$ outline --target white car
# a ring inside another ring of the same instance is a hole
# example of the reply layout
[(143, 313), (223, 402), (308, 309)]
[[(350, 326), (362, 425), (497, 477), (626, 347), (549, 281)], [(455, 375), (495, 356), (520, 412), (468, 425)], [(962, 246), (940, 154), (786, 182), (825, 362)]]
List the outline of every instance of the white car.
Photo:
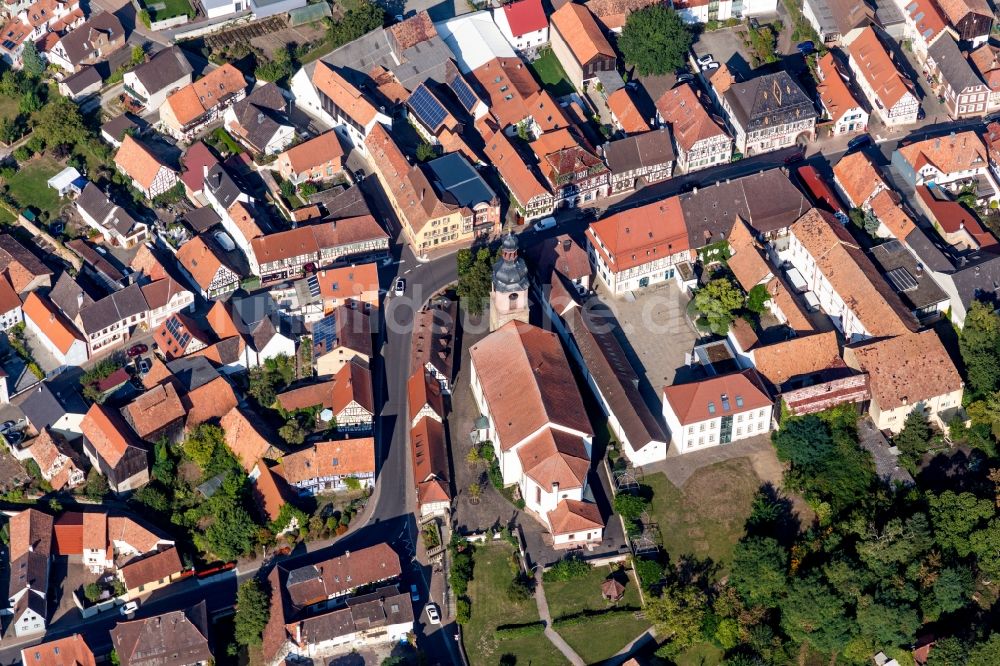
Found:
[(128, 616), (134, 614), (138, 609), (138, 602), (132, 601), (127, 603), (120, 607), (119, 611), (122, 616)]
[(428, 603), (426, 606), (426, 612), (428, 620), (431, 624), (437, 625), (441, 623), (441, 619), (440, 615), (439, 610), (436, 604), (432, 603)]
[(406, 283), (404, 278), (398, 278), (395, 282), (393, 292), (395, 296), (401, 296), (404, 295)]
[(707, 71), (716, 69), (720, 66), (718, 62), (711, 62), (706, 64), (702, 65), (702, 71)]
[(708, 65), (709, 63), (713, 62), (714, 58), (711, 54), (707, 54), (701, 56), (697, 58), (697, 63), (702, 66)]
[(543, 231), (551, 228), (556, 225), (556, 221), (554, 217), (550, 216), (540, 220), (535, 223), (534, 227), (536, 231)]

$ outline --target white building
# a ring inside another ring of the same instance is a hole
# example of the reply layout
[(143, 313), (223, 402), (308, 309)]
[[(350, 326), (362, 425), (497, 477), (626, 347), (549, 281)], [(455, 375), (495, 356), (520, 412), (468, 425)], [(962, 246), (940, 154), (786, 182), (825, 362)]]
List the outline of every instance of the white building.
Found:
[(771, 430), (773, 404), (754, 371), (749, 369), (738, 373), (716, 376), (691, 383), (668, 386), (664, 390), (663, 415), (671, 437), (671, 443), (678, 453), (686, 453), (765, 434)]
[(290, 88), (297, 107), (325, 125), (333, 128), (355, 148), (367, 155), (365, 140), (375, 124), (380, 123), (391, 129), (392, 120), (381, 108), (377, 107), (356, 88), (326, 63), (321, 60), (300, 69), (292, 78)]
[(157, 53), (148, 61), (125, 73), (123, 80), (125, 92), (138, 101), (148, 110), (158, 110), (170, 94), (192, 83), (192, 68), (180, 47), (174, 46)]
[(576, 519), (587, 493), (593, 433), (557, 334), (513, 320), (471, 347), (471, 386), (476, 403), (487, 422), (486, 438), (493, 443), (505, 485), (517, 484), (527, 509), (548, 528), (560, 546), (582, 545), (603, 540), (603, 526), (580, 529), (585, 521)]
[(678, 197), (668, 199), (617, 213), (592, 223), (586, 233), (588, 255), (597, 277), (611, 293), (616, 295), (650, 286), (675, 278), (677, 264), (690, 260), (691, 255), (687, 230)]
[(6, 331), (23, 321), (22, 302), (8, 280), (4, 277), (0, 275), (0, 330)]
[(777, 11), (777, 0), (675, 0), (672, 5), (680, 14), (684, 21), (690, 23), (706, 23), (711, 20), (723, 21), (733, 18), (741, 19), (753, 16), (774, 15)]
[(868, 27), (848, 46), (849, 64), (859, 87), (871, 105), (874, 112), (885, 125), (894, 126), (917, 123), (920, 106), (911, 82), (899, 72), (873, 28)]
[(525, 53), (542, 47), (549, 42), (549, 28), (547, 16), (540, 0), (518, 0), (501, 5), (493, 11), (493, 19), (503, 35), (514, 49), (520, 53)]
[(842, 77), (832, 51), (818, 59), (817, 70), (821, 81), (817, 87), (817, 92), (826, 115), (833, 123), (831, 134), (836, 135), (866, 131), (869, 115), (865, 109), (854, 97), (851, 91)]
[(59, 363), (58, 369), (85, 364), (88, 358), (88, 348), (86, 342), (77, 330), (47, 298), (39, 296), (37, 292), (31, 292), (24, 303), (23, 309), (26, 328)]

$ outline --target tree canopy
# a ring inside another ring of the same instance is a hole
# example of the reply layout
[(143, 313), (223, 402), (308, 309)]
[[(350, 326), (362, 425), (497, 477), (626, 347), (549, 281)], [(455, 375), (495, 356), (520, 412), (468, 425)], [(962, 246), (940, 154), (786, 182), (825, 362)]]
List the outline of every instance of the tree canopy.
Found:
[(494, 261), (494, 256), (488, 248), (481, 248), (474, 252), (468, 249), (462, 249), (457, 254), (458, 284), (456, 290), (463, 308), (471, 314), (476, 315), (481, 314), (487, 308), (492, 286), (492, 269)]
[(719, 335), (724, 335), (728, 332), (730, 324), (734, 321), (736, 312), (744, 305), (745, 297), (741, 289), (728, 277), (712, 279), (702, 288), (695, 293), (692, 303), (694, 308), (700, 313), (705, 323), (712, 333)]
[(239, 586), (237, 594), (237, 607), (234, 620), (235, 628), (235, 639), (240, 645), (251, 646), (261, 645), (262, 640), (262, 634), (269, 618), (269, 600), (268, 595), (256, 578), (250, 578)]
[(627, 64), (635, 66), (641, 76), (671, 74), (685, 66), (685, 60), (693, 38), (690, 30), (676, 11), (662, 4), (656, 4), (629, 14), (618, 42), (618, 46)]

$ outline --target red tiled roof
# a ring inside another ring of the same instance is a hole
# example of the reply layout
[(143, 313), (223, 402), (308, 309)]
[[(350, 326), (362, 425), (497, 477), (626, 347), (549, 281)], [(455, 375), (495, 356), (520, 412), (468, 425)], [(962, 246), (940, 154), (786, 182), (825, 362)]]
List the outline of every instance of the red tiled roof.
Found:
[(548, 20), (540, 0), (518, 0), (510, 2), (502, 6), (512, 35), (516, 37), (547, 28)]
[(683, 214), (677, 196), (613, 214), (592, 223), (587, 231), (588, 240), (602, 256), (609, 269), (618, 272), (671, 256), (677, 253), (690, 249), (688, 234)]
[[(735, 414), (771, 406), (772, 402), (767, 394), (760, 386), (759, 381), (753, 370), (745, 370), (737, 373), (717, 376), (685, 384), (676, 384), (664, 388), (664, 402), (668, 403), (681, 425), (696, 423), (718, 417)], [(723, 405), (722, 396), (726, 396), (729, 405), (728, 409)]]

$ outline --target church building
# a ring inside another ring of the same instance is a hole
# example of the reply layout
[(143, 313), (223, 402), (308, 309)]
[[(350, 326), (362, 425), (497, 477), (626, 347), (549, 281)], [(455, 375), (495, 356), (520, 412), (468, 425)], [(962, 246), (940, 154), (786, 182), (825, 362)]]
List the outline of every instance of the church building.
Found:
[(517, 238), (509, 232), (501, 245), (501, 257), (494, 263), (490, 305), (490, 330), (495, 331), (510, 321), (518, 321), (528, 324), (529, 308), (527, 295), (529, 284), (528, 270), (524, 261), (519, 255)]

